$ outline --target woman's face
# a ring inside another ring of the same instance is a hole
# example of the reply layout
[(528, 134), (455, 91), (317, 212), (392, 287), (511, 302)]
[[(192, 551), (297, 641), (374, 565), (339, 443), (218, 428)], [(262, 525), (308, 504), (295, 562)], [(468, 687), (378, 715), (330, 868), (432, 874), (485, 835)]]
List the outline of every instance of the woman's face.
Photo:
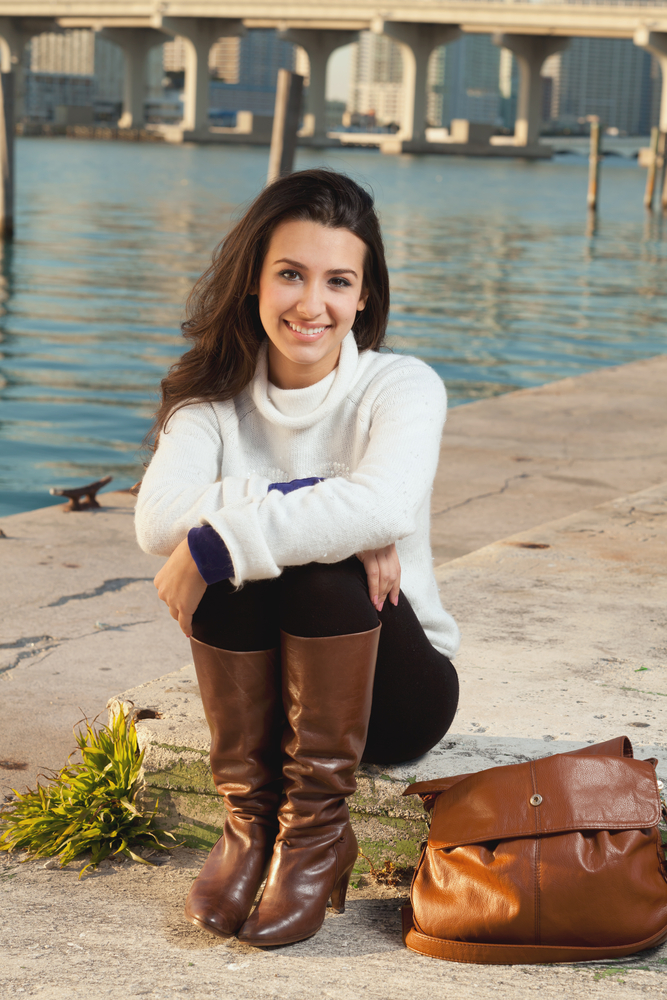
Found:
[(342, 341), (353, 325), (357, 312), (365, 307), (367, 296), (363, 288), (363, 267), (366, 248), (362, 240), (348, 230), (329, 228), (312, 221), (289, 220), (279, 225), (274, 232), (262, 266), (259, 282), (259, 315), (269, 341), (269, 379), (276, 386), (287, 389), (302, 388), (321, 380), (337, 366)]

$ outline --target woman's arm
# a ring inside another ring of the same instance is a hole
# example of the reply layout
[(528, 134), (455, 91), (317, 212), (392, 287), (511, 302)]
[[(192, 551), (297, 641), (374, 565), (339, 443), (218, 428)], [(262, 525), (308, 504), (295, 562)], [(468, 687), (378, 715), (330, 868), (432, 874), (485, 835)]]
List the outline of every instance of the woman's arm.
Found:
[(380, 550), (415, 531), (417, 515), (429, 498), (438, 461), (441, 434), (446, 412), (446, 398), (443, 383), (434, 371), (420, 362), (404, 368), (400, 378), (385, 378), (372, 402), (370, 439), (362, 460), (348, 479), (332, 478), (282, 497), (274, 492), (259, 500), (249, 497), (233, 506), (215, 511), (204, 517), (226, 543), (235, 569), (234, 583), (279, 576), (283, 567), (311, 562), (338, 562), (358, 552)]
[(226, 476), (221, 481), (222, 443), (219, 425), (212, 405), (194, 404), (179, 409), (170, 419), (160, 437), (159, 446), (144, 476), (137, 501), (135, 523), (138, 542), (144, 551), (157, 555), (170, 555), (190, 529), (227, 505), (249, 499), (261, 499), (266, 496), (272, 480), (257, 475), (248, 477)]

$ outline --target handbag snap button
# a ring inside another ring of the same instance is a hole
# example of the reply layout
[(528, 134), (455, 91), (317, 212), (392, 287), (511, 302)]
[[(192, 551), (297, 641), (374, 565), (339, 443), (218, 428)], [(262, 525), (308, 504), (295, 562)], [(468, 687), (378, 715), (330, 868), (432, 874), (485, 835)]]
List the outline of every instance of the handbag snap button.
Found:
[(536, 794), (532, 795), (529, 801), (530, 801), (531, 806), (538, 806), (542, 803), (543, 799), (540, 794), (536, 793)]

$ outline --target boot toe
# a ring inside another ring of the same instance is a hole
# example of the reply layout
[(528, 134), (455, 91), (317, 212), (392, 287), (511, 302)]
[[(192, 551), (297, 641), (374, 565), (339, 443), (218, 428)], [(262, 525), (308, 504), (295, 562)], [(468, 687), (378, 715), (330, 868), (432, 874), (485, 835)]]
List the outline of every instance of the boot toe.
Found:
[(268, 919), (262, 915), (258, 907), (238, 931), (237, 936), (240, 941), (255, 947), (272, 947), (292, 944), (314, 936), (322, 926), (323, 920), (318, 921), (295, 921), (294, 914), (286, 914), (275, 919)]
[(194, 906), (186, 904), (185, 911), (185, 915), (188, 920), (195, 925), (214, 934), (223, 938), (228, 938), (234, 936), (239, 926), (232, 926), (228, 916), (205, 905), (198, 905)]

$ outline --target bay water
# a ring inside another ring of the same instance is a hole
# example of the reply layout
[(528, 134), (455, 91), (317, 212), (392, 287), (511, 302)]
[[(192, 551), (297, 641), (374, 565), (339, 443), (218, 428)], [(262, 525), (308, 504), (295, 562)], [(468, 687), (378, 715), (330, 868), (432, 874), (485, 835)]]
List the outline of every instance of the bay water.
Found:
[[(48, 494), (49, 487), (80, 485), (111, 473), (115, 489), (132, 485), (143, 474), (141, 442), (150, 425), (161, 377), (185, 348), (179, 329), (188, 292), (231, 222), (265, 182), (268, 152), (265, 148), (151, 144), (22, 137), (17, 142), (17, 214), (15, 239), (0, 249), (0, 516), (63, 501)], [(451, 406), (666, 352), (665, 241), (661, 215), (647, 215), (642, 205), (645, 171), (625, 157), (608, 157), (602, 167), (600, 216), (594, 226), (586, 212), (587, 163), (584, 156), (568, 155), (546, 162), (427, 156), (389, 157), (370, 150), (299, 150), (296, 169), (323, 165), (344, 171), (373, 189), (382, 219), (392, 280), (390, 347), (425, 359), (446, 381)]]

